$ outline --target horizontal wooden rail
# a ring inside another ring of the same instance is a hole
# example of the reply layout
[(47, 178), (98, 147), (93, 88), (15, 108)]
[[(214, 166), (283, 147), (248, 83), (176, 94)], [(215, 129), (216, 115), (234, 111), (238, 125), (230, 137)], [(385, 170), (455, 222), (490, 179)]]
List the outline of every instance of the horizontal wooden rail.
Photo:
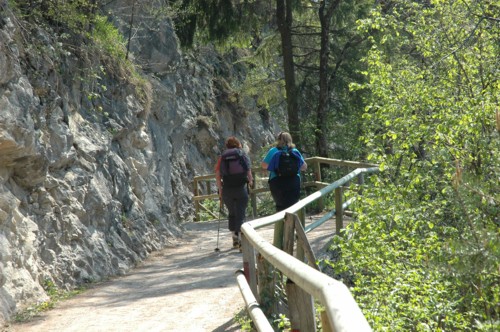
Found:
[[(331, 218), (336, 215), (336, 209), (333, 209), (327, 213), (319, 219), (305, 227), (304, 230), (307, 233), (311, 231), (320, 226)], [(342, 209), (344, 210), (345, 209), (351, 204), (355, 201), (355, 198), (353, 197), (342, 204)]]
[[(211, 190), (212, 184), (215, 188), (215, 183), (216, 177), (215, 173), (210, 173), (212, 174), (208, 174), (194, 177), (194, 189), (193, 187), (194, 194), (193, 198), (195, 209), (195, 220), (199, 222), (200, 210), (203, 209), (201, 203), (202, 201), (210, 199), (218, 199), (219, 197), (217, 192), (213, 193)], [(253, 213), (254, 217), (257, 213), (256, 198), (257, 194), (260, 194), (266, 192), (270, 192), (266, 185), (266, 187), (257, 188), (257, 185), (263, 183), (267, 183), (267, 170), (265, 170), (260, 167), (252, 167), (252, 171), (254, 175), (254, 181), (248, 189), (252, 200)], [(200, 183), (205, 183), (207, 194), (201, 194)], [(266, 176), (260, 178), (256, 175), (261, 173), (266, 173)]]
[(272, 224), (283, 219), (286, 212), (293, 213), (297, 212), (309, 204), (330, 193), (337, 188), (338, 188), (347, 183), (361, 174), (366, 173), (371, 173), (378, 172), (379, 168), (377, 167), (370, 168), (359, 168), (353, 171), (347, 175), (323, 188), (311, 194), (290, 207), (284, 210), (271, 215), (250, 221), (245, 224), (251, 225), (255, 229), (267, 226)]
[(200, 201), (208, 199), (214, 199), (219, 197), (218, 193), (213, 194), (205, 195), (194, 196), (193, 199), (195, 201)]
[(304, 185), (304, 187), (313, 187), (320, 188), (328, 186), (330, 183), (318, 181), (308, 181), (303, 183)]
[(353, 168), (371, 168), (375, 167), (378, 168), (378, 164), (367, 163), (337, 159), (328, 158), (320, 157), (313, 157), (305, 159), (307, 163), (317, 163), (330, 165), (335, 166), (343, 166)]
[(241, 270), (236, 271), (237, 281), (239, 288), (245, 303), (247, 311), (252, 319), (257, 330), (257, 331), (262, 332), (268, 331), (272, 332), (274, 331), (272, 327), (264, 314), (261, 309), (249, 286), (243, 271)]
[[(353, 168), (369, 168), (378, 167), (378, 165), (374, 164), (349, 161), (337, 159), (333, 159), (320, 157), (312, 157), (308, 158), (305, 158), (305, 160), (308, 164), (312, 164), (317, 163), (330, 165), (335, 166), (341, 166)], [(198, 182), (210, 180), (215, 180), (215, 173), (211, 173), (203, 175), (194, 177), (194, 181)], [(260, 167), (252, 167), (252, 173), (267, 173), (268, 171), (263, 169)]]

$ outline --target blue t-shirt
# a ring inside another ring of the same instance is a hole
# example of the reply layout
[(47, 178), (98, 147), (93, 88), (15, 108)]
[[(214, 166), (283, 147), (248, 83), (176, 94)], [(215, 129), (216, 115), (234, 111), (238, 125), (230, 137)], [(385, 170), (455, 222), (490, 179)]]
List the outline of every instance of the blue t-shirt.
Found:
[[(272, 171), (277, 168), (279, 159), (277, 155), (274, 159), (276, 153), (280, 153), (281, 150), (276, 147), (272, 147), (268, 152), (263, 160), (264, 163), (268, 164), (267, 170), (270, 172), (269, 176), (269, 180), (271, 180), (276, 177), (278, 176), (276, 172)], [(294, 155), (298, 157), (299, 161), (299, 170), (297, 175), (300, 177), (300, 168), (305, 162), (300, 152), (295, 148), (294, 147), (291, 151)]]

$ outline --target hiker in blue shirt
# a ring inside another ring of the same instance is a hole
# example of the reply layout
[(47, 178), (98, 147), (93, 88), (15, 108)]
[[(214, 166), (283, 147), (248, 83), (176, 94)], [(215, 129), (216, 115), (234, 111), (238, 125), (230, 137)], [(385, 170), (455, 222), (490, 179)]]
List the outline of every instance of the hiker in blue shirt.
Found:
[(268, 182), (273, 199), (275, 203), (277, 212), (284, 210), (299, 201), (300, 195), (300, 172), (307, 170), (307, 165), (302, 155), (295, 147), (292, 140), (292, 136), (287, 132), (281, 132), (277, 138), (276, 146), (270, 149), (261, 163), (262, 168), (269, 171), (269, 178)]

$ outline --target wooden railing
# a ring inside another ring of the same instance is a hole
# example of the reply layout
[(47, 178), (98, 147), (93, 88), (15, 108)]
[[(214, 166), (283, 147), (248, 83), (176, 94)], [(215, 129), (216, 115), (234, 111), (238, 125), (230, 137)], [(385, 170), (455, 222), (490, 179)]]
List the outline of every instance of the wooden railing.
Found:
[[(288, 312), (292, 331), (316, 331), (314, 300), (318, 300), (325, 310), (321, 315), (322, 331), (371, 331), (370, 326), (346, 286), (342, 283), (320, 272), (316, 264), (315, 258), (308, 242), (306, 234), (335, 216), (337, 234), (342, 229), (344, 211), (353, 200), (343, 201), (343, 188), (355, 178), (360, 186), (364, 184), (364, 175), (378, 172), (378, 165), (315, 157), (306, 159), (309, 166), (313, 171), (313, 181), (304, 181), (304, 186), (319, 189), (287, 209), (274, 214), (247, 222), (242, 225), (242, 240), (243, 268), (237, 271), (237, 281), (248, 311), (258, 331), (274, 331), (259, 304), (262, 299), (262, 294), (269, 293), (269, 288), (277, 285), (267, 282), (264, 271), (268, 271), (270, 267), (286, 278), (286, 289), (288, 301)], [(335, 197), (335, 209), (327, 212), (318, 220), (305, 227), (305, 208), (315, 202), (323, 209), (323, 199), (334, 192)], [(321, 181), (321, 164), (352, 168), (356, 169), (338, 180), (329, 184)], [(218, 198), (217, 193), (211, 194), (199, 195), (199, 181), (210, 181), (212, 175), (195, 178), (195, 204), (203, 199)], [(257, 229), (274, 224), (273, 244), (267, 241), (258, 234)], [(250, 195), (255, 195), (252, 200), (260, 193), (268, 191), (267, 188), (259, 187), (256, 182)], [(295, 256), (293, 255), (295, 238), (297, 243)], [(262, 172), (257, 167), (254, 172)], [(211, 185), (207, 184), (205, 189)]]
[[(250, 304), (244, 296), (248, 311), (259, 317), (264, 313), (257, 315), (262, 292), (270, 294), (266, 287), (275, 287), (267, 284), (265, 277), (261, 280), (259, 270), (266, 270), (265, 261), (288, 279), (286, 286), (291, 327), (292, 331), (316, 331), (315, 311), (313, 303), (316, 298), (325, 309), (321, 316), (323, 331), (372, 331), (361, 311), (346, 286), (342, 283), (320, 272), (315, 265), (315, 259), (309, 247), (305, 234), (303, 209), (309, 204), (329, 194), (355, 178), (364, 174), (378, 172), (378, 167), (357, 169), (342, 178), (315, 192), (285, 210), (269, 216), (247, 222), (242, 225), (242, 236), (243, 270), (236, 273), (244, 275), (249, 285), (243, 285), (243, 289), (247, 287), (252, 290), (255, 301)], [(273, 245), (266, 241), (256, 230), (269, 225), (275, 225)], [(286, 227), (297, 233), (297, 238), (302, 240), (297, 248), (297, 254), (293, 257), (293, 243), (291, 249), (289, 242), (294, 240), (295, 236), (283, 231)], [(271, 327), (261, 319), (254, 324), (262, 324), (256, 328), (260, 331), (272, 331)], [(341, 208), (333, 212), (337, 216), (343, 214), (343, 209), (349, 204), (341, 204)], [(337, 232), (340, 230), (337, 222)], [(239, 284), (243, 284), (240, 278)]]

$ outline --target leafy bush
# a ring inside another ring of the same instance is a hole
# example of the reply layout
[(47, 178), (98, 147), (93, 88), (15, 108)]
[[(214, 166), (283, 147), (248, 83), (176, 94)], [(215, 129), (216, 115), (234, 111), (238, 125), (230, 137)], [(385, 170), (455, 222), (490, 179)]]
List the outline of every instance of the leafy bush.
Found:
[(498, 63), (500, 26), (497, 21), (488, 18), (489, 10), (499, 6), (493, 2), (471, 3), (464, 1), (426, 3), (402, 0), (373, 13), (372, 17), (361, 22), (360, 28), (369, 32), (374, 46), (366, 59), (370, 84), (363, 86), (373, 94), (364, 115), (367, 130), (363, 141), (370, 151), (369, 160), (380, 164), (383, 172), (371, 188), (365, 190), (362, 205), (357, 205), (358, 220), (347, 229), (343, 237), (336, 238), (335, 248), (341, 252), (341, 259), (333, 265), (337, 274), (352, 276), (352, 291), (374, 330), (391, 331), (491, 331), (500, 329), (500, 232), (498, 186), (500, 166), (500, 136), (496, 121), (499, 96), (499, 80)]

